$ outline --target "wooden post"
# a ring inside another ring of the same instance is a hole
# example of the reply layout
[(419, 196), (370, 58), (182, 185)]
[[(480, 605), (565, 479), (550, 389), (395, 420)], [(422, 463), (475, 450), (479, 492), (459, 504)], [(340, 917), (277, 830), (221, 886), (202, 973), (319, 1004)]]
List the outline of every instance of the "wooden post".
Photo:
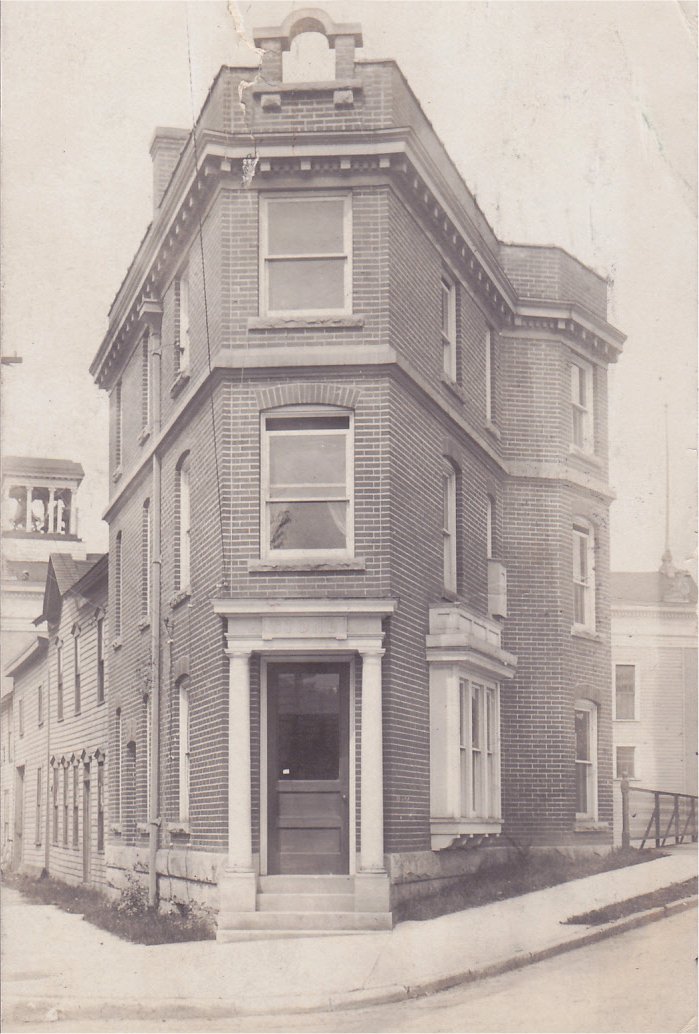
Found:
[(621, 839), (622, 849), (630, 848), (630, 832), (629, 809), (629, 783), (627, 771), (625, 769), (622, 774), (621, 784), (622, 806), (622, 828)]
[(656, 792), (654, 795), (655, 801), (655, 844), (656, 848), (660, 848), (661, 844), (660, 821), (660, 793)]

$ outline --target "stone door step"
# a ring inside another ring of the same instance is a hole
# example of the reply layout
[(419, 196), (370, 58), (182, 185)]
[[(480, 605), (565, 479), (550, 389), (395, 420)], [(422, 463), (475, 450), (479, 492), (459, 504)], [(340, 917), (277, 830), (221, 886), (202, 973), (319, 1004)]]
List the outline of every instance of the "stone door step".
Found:
[(324, 931), (334, 932), (385, 930), (392, 929), (392, 918), (390, 913), (380, 913), (305, 911), (257, 911), (249, 912), (224, 913), (219, 916), (218, 940), (226, 940), (228, 934), (236, 934), (241, 931), (250, 930), (307, 932)]

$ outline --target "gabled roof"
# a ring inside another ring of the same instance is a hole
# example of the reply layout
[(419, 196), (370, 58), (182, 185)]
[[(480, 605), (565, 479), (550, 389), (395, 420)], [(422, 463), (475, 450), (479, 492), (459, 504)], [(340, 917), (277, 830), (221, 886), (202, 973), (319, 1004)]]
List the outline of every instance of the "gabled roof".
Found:
[(76, 560), (71, 555), (62, 553), (53, 553), (50, 555), (44, 597), (42, 613), (36, 620), (35, 624), (47, 619), (52, 623), (59, 619), (63, 597), (91, 572), (95, 566), (104, 561), (105, 555), (101, 554), (88, 554), (85, 560)]
[(7, 456), (3, 458), (2, 469), (4, 475), (18, 475), (41, 476), (46, 475), (67, 477), (71, 479), (83, 479), (84, 471), (80, 463), (64, 459), (36, 457)]
[(13, 677), (17, 675), (24, 666), (28, 664), (33, 660), (41, 656), (47, 651), (48, 643), (48, 637), (44, 635), (37, 635), (36, 639), (27, 647), (23, 648), (20, 654), (16, 656), (4, 670), (6, 676)]

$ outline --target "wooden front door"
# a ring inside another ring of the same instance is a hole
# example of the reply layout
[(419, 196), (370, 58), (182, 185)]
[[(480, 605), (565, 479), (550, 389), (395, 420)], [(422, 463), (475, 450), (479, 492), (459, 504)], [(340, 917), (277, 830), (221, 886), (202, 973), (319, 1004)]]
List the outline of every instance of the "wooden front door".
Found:
[(16, 768), (15, 797), (14, 824), (13, 863), (14, 868), (19, 868), (23, 859), (24, 806), (24, 777), (25, 771), (24, 766)]
[(349, 872), (348, 828), (349, 664), (309, 663), (276, 663), (268, 665), (268, 872), (289, 874), (344, 873)]
[(91, 858), (91, 805), (90, 782), (90, 768), (89, 764), (84, 764), (83, 791), (83, 839), (82, 846), (83, 882), (89, 882), (90, 878)]

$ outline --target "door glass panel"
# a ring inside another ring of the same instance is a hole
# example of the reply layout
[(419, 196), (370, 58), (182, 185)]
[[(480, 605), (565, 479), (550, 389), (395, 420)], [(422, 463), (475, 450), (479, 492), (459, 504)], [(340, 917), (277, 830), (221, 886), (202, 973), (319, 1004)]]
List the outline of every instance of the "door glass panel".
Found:
[(283, 780), (327, 780), (339, 778), (339, 718), (340, 674), (336, 672), (307, 671), (279, 672), (277, 679), (278, 742), (277, 749), (277, 778)]

